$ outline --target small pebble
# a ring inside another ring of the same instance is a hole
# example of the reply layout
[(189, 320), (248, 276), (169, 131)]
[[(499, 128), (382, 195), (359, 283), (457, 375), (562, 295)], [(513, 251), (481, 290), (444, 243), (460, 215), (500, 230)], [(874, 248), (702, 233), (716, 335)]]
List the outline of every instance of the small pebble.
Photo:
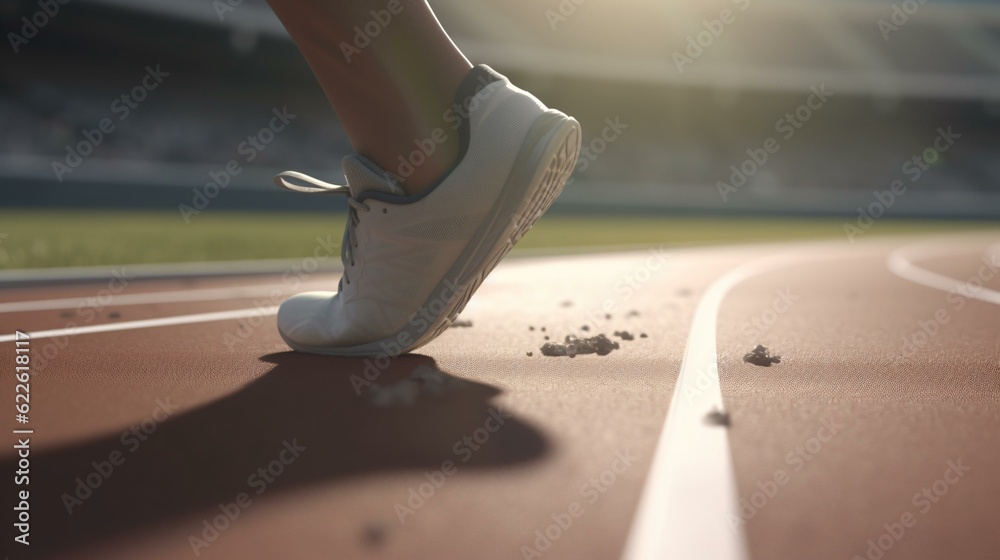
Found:
[(628, 341), (632, 341), (635, 337), (630, 332), (626, 331), (616, 331), (612, 334), (624, 340)]
[(529, 351), (528, 350), (527, 355), (528, 357), (532, 357), (533, 356), (533, 352)]
[(640, 338), (648, 338), (648, 335), (645, 333), (641, 333), (640, 336)]
[(704, 419), (706, 424), (720, 426), (730, 426), (730, 416), (727, 412), (714, 409), (706, 415)]
[(581, 328), (581, 330), (586, 332), (589, 331), (590, 331), (590, 327), (587, 325), (583, 325)]
[(574, 335), (567, 335), (563, 343), (546, 343), (540, 349), (543, 355), (548, 356), (567, 356), (572, 358), (579, 354), (596, 354), (603, 357), (620, 348), (620, 344), (609, 339), (603, 334), (599, 334), (593, 337), (580, 339)]
[(758, 344), (752, 351), (744, 355), (744, 362), (764, 367), (770, 367), (772, 364), (781, 363), (781, 357), (776, 355), (771, 355), (769, 350), (765, 347)]

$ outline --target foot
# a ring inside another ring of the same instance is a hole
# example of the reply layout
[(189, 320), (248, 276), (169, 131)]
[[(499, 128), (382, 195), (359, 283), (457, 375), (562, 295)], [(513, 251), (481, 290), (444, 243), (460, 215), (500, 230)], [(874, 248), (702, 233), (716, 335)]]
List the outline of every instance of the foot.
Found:
[(309, 292), (292, 297), (281, 305), (277, 319), (279, 333), (290, 347), (301, 352), (349, 356), (396, 356), (413, 350), (434, 339), (450, 325), (485, 278), (559, 195), (577, 160), (582, 136), (577, 120), (551, 109), (486, 66), (475, 67), (457, 92), (453, 118), (454, 129), (443, 129), (442, 134), (458, 134), (461, 152), (451, 170), (418, 196), (405, 196), (396, 178), (405, 175), (414, 158), (401, 160), (397, 171), (391, 174), (359, 154), (343, 159), (348, 186), (331, 185), (291, 171), (274, 178), (281, 187), (304, 192), (332, 192), (347, 195), (350, 207), (342, 254), (344, 272), (338, 292)]

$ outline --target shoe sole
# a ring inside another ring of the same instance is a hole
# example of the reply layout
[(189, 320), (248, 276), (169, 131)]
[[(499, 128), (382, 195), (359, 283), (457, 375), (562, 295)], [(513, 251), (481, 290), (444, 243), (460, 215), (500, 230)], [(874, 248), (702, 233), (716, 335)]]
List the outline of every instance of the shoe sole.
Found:
[(412, 351), (429, 342), (446, 330), (461, 312), (487, 276), (546, 211), (560, 194), (576, 163), (581, 147), (581, 127), (575, 119), (550, 108), (535, 120), (527, 135), (505, 184), (499, 195), (488, 220), (479, 229), (448, 272), (432, 291), (430, 296), (412, 317), (421, 319), (417, 325), (411, 320), (401, 330), (381, 340), (356, 346), (336, 348), (303, 346), (292, 342), (282, 335), (288, 345), (298, 351), (317, 354), (358, 357), (384, 355), (392, 357)]

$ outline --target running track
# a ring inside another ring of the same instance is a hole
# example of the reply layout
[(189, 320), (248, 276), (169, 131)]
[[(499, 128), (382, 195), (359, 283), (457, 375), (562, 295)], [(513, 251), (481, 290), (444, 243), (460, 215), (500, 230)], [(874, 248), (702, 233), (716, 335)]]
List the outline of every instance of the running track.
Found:
[[(11, 558), (264, 558), (658, 559), (662, 558), (847, 559), (881, 553), (883, 558), (995, 558), (999, 543), (995, 502), (1000, 490), (1000, 279), (1000, 234), (753, 246), (513, 259), (499, 266), (461, 316), (473, 326), (451, 329), (418, 353), (369, 370), (378, 385), (394, 386), (422, 366), (446, 372), (445, 391), (418, 395), (413, 405), (379, 407), (354, 392), (366, 362), (288, 353), (273, 328), (273, 305), (298, 289), (336, 285), (336, 273), (315, 274), (297, 289), (279, 274), (246, 277), (82, 282), (0, 289), (0, 363), (14, 365), (14, 329), (32, 333), (31, 411), (28, 426), (31, 436), (31, 554), (18, 544), (7, 548)], [(542, 338), (620, 331), (638, 335), (607, 357), (541, 358)], [(217, 536), (205, 527), (243, 493), (251, 499)], [(759, 342), (783, 357), (768, 369), (743, 362), (742, 356)], [(88, 476), (98, 485), (66, 512), (66, 502)], [(703, 421), (712, 409), (729, 413), (729, 428)], [(16, 471), (15, 454), (5, 445), (3, 473)], [(250, 476), (269, 465), (281, 473), (264, 482)], [(13, 402), (14, 379), (5, 374), (2, 393)], [(95, 473), (113, 456), (118, 462), (107, 477)]]

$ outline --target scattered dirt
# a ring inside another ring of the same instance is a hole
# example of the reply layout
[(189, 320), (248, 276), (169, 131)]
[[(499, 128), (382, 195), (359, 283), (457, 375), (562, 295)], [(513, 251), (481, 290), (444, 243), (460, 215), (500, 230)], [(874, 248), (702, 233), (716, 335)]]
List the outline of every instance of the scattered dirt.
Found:
[(691, 295), (692, 294), (692, 290), (688, 288), (682, 288), (677, 291), (677, 295), (681, 297), (687, 297)]
[(535, 331), (535, 327), (533, 326), (529, 326), (528, 329), (530, 331)]
[(728, 412), (713, 409), (711, 412), (707, 413), (704, 419), (706, 424), (718, 426), (730, 426), (730, 416)]
[(546, 327), (541, 327), (540, 331), (542, 332), (546, 332)]
[(745, 362), (764, 367), (770, 367), (772, 364), (781, 363), (781, 357), (776, 355), (771, 355), (769, 350), (765, 347), (758, 344), (752, 351), (746, 354), (743, 358)]
[(544, 338), (544, 340), (550, 340), (550, 336), (546, 335)]
[(565, 301), (564, 300), (561, 304), (561, 307), (566, 308), (572, 307), (573, 306), (573, 302), (569, 300)]
[(74, 316), (74, 312), (72, 311), (67, 310), (60, 313), (60, 317), (65, 318), (69, 318)]
[(543, 355), (548, 356), (567, 356), (572, 358), (579, 354), (596, 354), (602, 356), (610, 354), (612, 351), (620, 348), (619, 343), (611, 340), (603, 334), (599, 334), (593, 337), (581, 339), (573, 335), (567, 335), (563, 343), (546, 343), (540, 349)]
[(590, 330), (590, 326), (588, 325), (584, 325), (580, 327), (582, 331), (589, 332)]
[(630, 310), (626, 315), (626, 317), (636, 317), (640, 315), (640, 313), (636, 310)]
[(533, 356), (533, 352), (529, 351), (528, 350), (527, 355), (528, 357), (532, 357)]
[(640, 338), (648, 338), (648, 335), (645, 333), (641, 333), (640, 336)]
[(616, 331), (612, 334), (626, 341), (631, 341), (635, 339), (635, 336), (631, 333), (627, 331)]
[(119, 312), (109, 312), (108, 317), (112, 319), (116, 319), (121, 318), (121, 313)]
[(472, 320), (455, 320), (451, 325), (451, 327), (464, 328), (469, 328), (473, 326)]
[(610, 320), (612, 319), (612, 314), (608, 313), (605, 314), (605, 319)]

